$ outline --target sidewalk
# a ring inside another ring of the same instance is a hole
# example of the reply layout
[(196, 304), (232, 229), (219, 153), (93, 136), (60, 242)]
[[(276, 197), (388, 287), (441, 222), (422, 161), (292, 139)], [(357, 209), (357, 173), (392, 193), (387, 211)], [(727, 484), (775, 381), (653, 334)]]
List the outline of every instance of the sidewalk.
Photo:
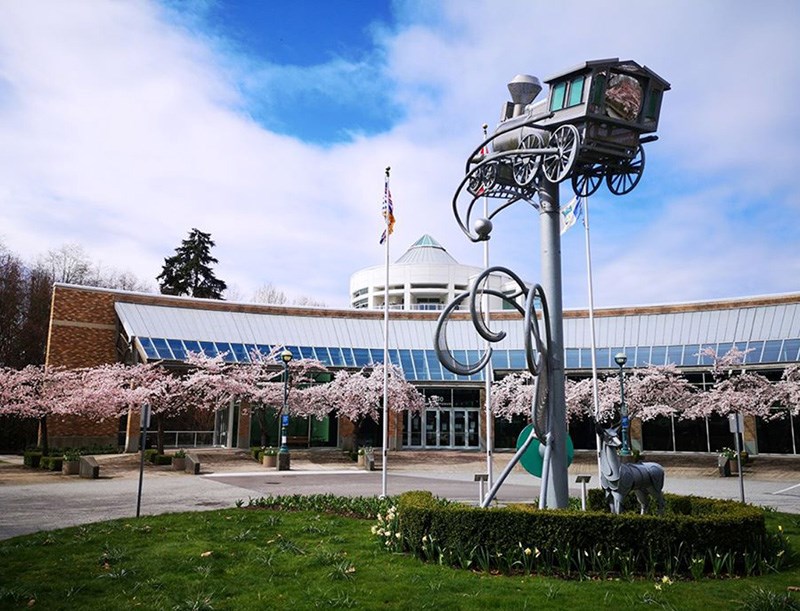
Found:
[[(201, 511), (235, 506), (236, 502), (269, 495), (333, 493), (354, 496), (380, 495), (382, 491), (382, 471), (367, 472), (344, 458), (340, 451), (292, 450), (291, 470), (282, 472), (264, 468), (239, 450), (204, 450), (199, 453), (202, 463), (201, 476), (195, 476), (173, 471), (167, 466), (146, 465), (142, 485), (141, 515), (152, 515), (170, 512)], [(0, 539), (43, 530), (48, 530), (116, 518), (135, 517), (139, 478), (139, 455), (111, 455), (96, 457), (101, 466), (101, 479), (91, 480), (22, 467), (20, 457), (0, 457)], [(477, 502), (479, 484), (474, 481), (474, 473), (486, 472), (486, 455), (473, 452), (440, 451), (422, 452), (402, 451), (390, 453), (387, 472), (387, 492), (391, 495), (414, 489), (429, 490), (439, 496), (467, 502)], [(756, 458), (745, 470), (744, 486), (746, 502), (800, 515), (800, 459), (789, 458), (771, 459)], [(664, 491), (738, 500), (741, 496), (738, 477), (721, 478), (707, 455), (696, 456), (685, 455), (663, 460), (667, 475)], [(516, 467), (496, 496), (499, 502), (530, 502), (539, 495), (540, 480)], [(578, 473), (591, 475), (590, 488), (599, 486), (593, 453), (579, 454), (569, 469), (570, 496), (580, 497), (580, 486), (574, 482)], [(494, 455), (493, 474), (496, 479), (511, 457), (511, 453), (501, 452)]]

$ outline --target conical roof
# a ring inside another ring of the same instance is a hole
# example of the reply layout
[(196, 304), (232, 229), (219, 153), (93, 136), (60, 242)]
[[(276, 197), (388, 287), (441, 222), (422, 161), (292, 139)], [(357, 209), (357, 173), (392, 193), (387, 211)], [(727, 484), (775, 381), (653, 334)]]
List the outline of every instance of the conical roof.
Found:
[(396, 262), (396, 264), (459, 264), (434, 238), (427, 234), (423, 234)]

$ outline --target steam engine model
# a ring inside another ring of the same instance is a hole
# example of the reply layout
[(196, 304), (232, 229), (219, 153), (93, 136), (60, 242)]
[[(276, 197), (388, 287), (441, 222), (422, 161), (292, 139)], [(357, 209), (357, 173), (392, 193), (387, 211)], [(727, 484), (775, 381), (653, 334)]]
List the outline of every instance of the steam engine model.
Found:
[[(534, 196), (540, 175), (556, 184), (570, 177), (575, 195), (589, 196), (597, 190), (604, 178), (610, 191), (619, 196), (636, 188), (646, 163), (642, 144), (655, 140), (663, 93), (671, 88), (669, 83), (647, 68), (633, 61), (623, 61), (615, 58), (587, 62), (544, 80), (549, 87), (547, 100), (534, 101), (543, 88), (536, 76), (518, 75), (508, 85), (512, 100), (504, 105), (498, 127), (469, 157), (464, 178), (456, 193), (453, 204), (457, 209), (457, 200), (464, 187), (471, 196), (470, 211), (478, 197), (490, 197), (508, 200), (500, 209), (521, 199), (530, 201)], [(471, 236), (456, 209), (456, 216), (466, 233)]]

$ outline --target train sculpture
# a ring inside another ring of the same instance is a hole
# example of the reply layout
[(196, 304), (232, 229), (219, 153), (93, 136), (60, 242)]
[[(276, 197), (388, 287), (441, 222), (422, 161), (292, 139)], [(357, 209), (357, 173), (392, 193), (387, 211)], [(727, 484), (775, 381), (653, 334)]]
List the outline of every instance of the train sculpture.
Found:
[[(536, 77), (518, 74), (508, 85), (512, 100), (503, 106), (500, 122), (494, 132), (477, 147), (467, 159), (465, 177), (456, 191), (453, 201), (454, 212), (461, 229), (475, 242), (487, 236), (470, 230), (470, 220), (475, 203), (479, 198), (486, 197), (502, 200), (488, 218), (519, 200), (533, 201), (542, 176), (554, 184), (570, 178), (575, 195), (587, 197), (595, 193), (605, 179), (608, 190), (617, 195), (627, 194), (637, 186), (645, 166), (644, 144), (655, 140), (663, 94), (670, 89), (670, 84), (648, 68), (633, 61), (614, 58), (586, 62), (544, 80), (548, 87), (547, 99), (535, 101), (543, 87)], [(463, 214), (459, 214), (459, 201), (468, 201)]]

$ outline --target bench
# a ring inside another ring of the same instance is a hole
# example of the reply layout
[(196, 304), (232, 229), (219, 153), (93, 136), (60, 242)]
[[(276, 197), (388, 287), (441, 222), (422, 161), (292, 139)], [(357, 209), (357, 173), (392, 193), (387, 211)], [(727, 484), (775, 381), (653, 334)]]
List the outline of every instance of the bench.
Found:
[(308, 447), (308, 437), (305, 435), (301, 435), (299, 436), (287, 436), (287, 445), (291, 447)]
[(100, 465), (94, 457), (90, 456), (81, 456), (79, 466), (79, 478), (95, 479), (99, 478)]
[(196, 454), (191, 453), (187, 453), (185, 463), (185, 472), (194, 475), (198, 475), (200, 471), (201, 464), (199, 458)]

